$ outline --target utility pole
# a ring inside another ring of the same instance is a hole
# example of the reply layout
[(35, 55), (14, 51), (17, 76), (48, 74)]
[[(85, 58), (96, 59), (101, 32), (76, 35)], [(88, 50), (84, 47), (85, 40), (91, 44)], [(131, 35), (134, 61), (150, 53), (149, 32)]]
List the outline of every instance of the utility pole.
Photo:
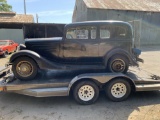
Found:
[(26, 16), (26, 0), (24, 0), (24, 13)]
[(38, 24), (38, 18), (39, 20), (38, 14), (36, 14), (36, 19)]

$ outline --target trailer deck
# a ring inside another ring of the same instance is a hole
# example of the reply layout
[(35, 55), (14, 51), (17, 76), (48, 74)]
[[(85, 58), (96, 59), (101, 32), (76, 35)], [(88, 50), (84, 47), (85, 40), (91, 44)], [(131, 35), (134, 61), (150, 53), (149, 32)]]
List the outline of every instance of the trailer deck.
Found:
[(89, 76), (93, 76), (98, 79), (100, 78), (102, 84), (105, 78), (110, 79), (111, 79), (115, 77), (119, 77), (125, 76), (130, 79), (132, 80), (135, 85), (135, 91), (149, 91), (160, 90), (160, 78), (159, 80), (157, 75), (157, 79), (153, 77), (152, 76), (147, 74), (143, 71), (136, 69), (131, 69), (126, 75), (114, 73), (93, 73), (83, 74), (74, 77), (70, 76), (66, 77), (64, 74), (65, 77), (53, 78), (48, 78), (44, 76), (40, 76), (39, 78), (29, 81), (22, 81), (14, 78), (13, 74), (10, 74), (6, 77), (1, 78), (0, 83), (0, 91), (6, 92), (10, 92), (22, 94), (30, 96), (40, 97), (57, 96), (68, 96), (69, 94), (70, 89), (72, 81), (81, 77), (87, 78)]

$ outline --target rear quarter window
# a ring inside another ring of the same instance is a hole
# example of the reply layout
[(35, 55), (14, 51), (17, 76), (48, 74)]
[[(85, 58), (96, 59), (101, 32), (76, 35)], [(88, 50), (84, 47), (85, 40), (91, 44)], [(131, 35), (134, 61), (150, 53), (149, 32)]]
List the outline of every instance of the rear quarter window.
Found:
[(120, 26), (116, 25), (118, 26), (114, 25), (103, 25), (105, 26), (101, 26), (100, 29), (100, 38), (103, 39), (111, 39), (109, 38), (123, 39), (127, 38), (128, 34), (127, 36), (128, 32), (128, 30), (127, 32), (128, 28), (124, 26)]

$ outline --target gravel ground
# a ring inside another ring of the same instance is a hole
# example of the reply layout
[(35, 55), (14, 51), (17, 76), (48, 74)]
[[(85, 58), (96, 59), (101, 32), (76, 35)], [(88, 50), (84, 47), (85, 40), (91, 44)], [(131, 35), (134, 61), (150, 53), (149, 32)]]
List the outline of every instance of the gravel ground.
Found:
[[(154, 92), (138, 92), (131, 95), (127, 101), (115, 103), (108, 100), (105, 96), (103, 92), (100, 95), (99, 99), (95, 104), (87, 106), (77, 105), (71, 97), (57, 97), (41, 98), (37, 98), (21, 95), (10, 93), (0, 93), (0, 120), (77, 120), (132, 120), (160, 120), (160, 94), (159, 90)], [(160, 55), (160, 46), (151, 46), (147, 47), (140, 48), (144, 51), (141, 56), (145, 61), (145, 64), (140, 64), (140, 68), (144, 69), (155, 74), (160, 75), (160, 59), (159, 61)], [(0, 66), (4, 66), (4, 65), (8, 60), (8, 58), (0, 58)]]

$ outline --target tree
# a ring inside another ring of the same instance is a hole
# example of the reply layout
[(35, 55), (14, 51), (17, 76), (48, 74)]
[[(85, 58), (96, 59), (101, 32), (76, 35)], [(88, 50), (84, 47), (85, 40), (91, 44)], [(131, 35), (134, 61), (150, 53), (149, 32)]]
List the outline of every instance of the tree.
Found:
[(0, 11), (3, 11), (8, 12), (12, 11), (12, 6), (6, 3), (8, 2), (5, 0), (0, 0)]

